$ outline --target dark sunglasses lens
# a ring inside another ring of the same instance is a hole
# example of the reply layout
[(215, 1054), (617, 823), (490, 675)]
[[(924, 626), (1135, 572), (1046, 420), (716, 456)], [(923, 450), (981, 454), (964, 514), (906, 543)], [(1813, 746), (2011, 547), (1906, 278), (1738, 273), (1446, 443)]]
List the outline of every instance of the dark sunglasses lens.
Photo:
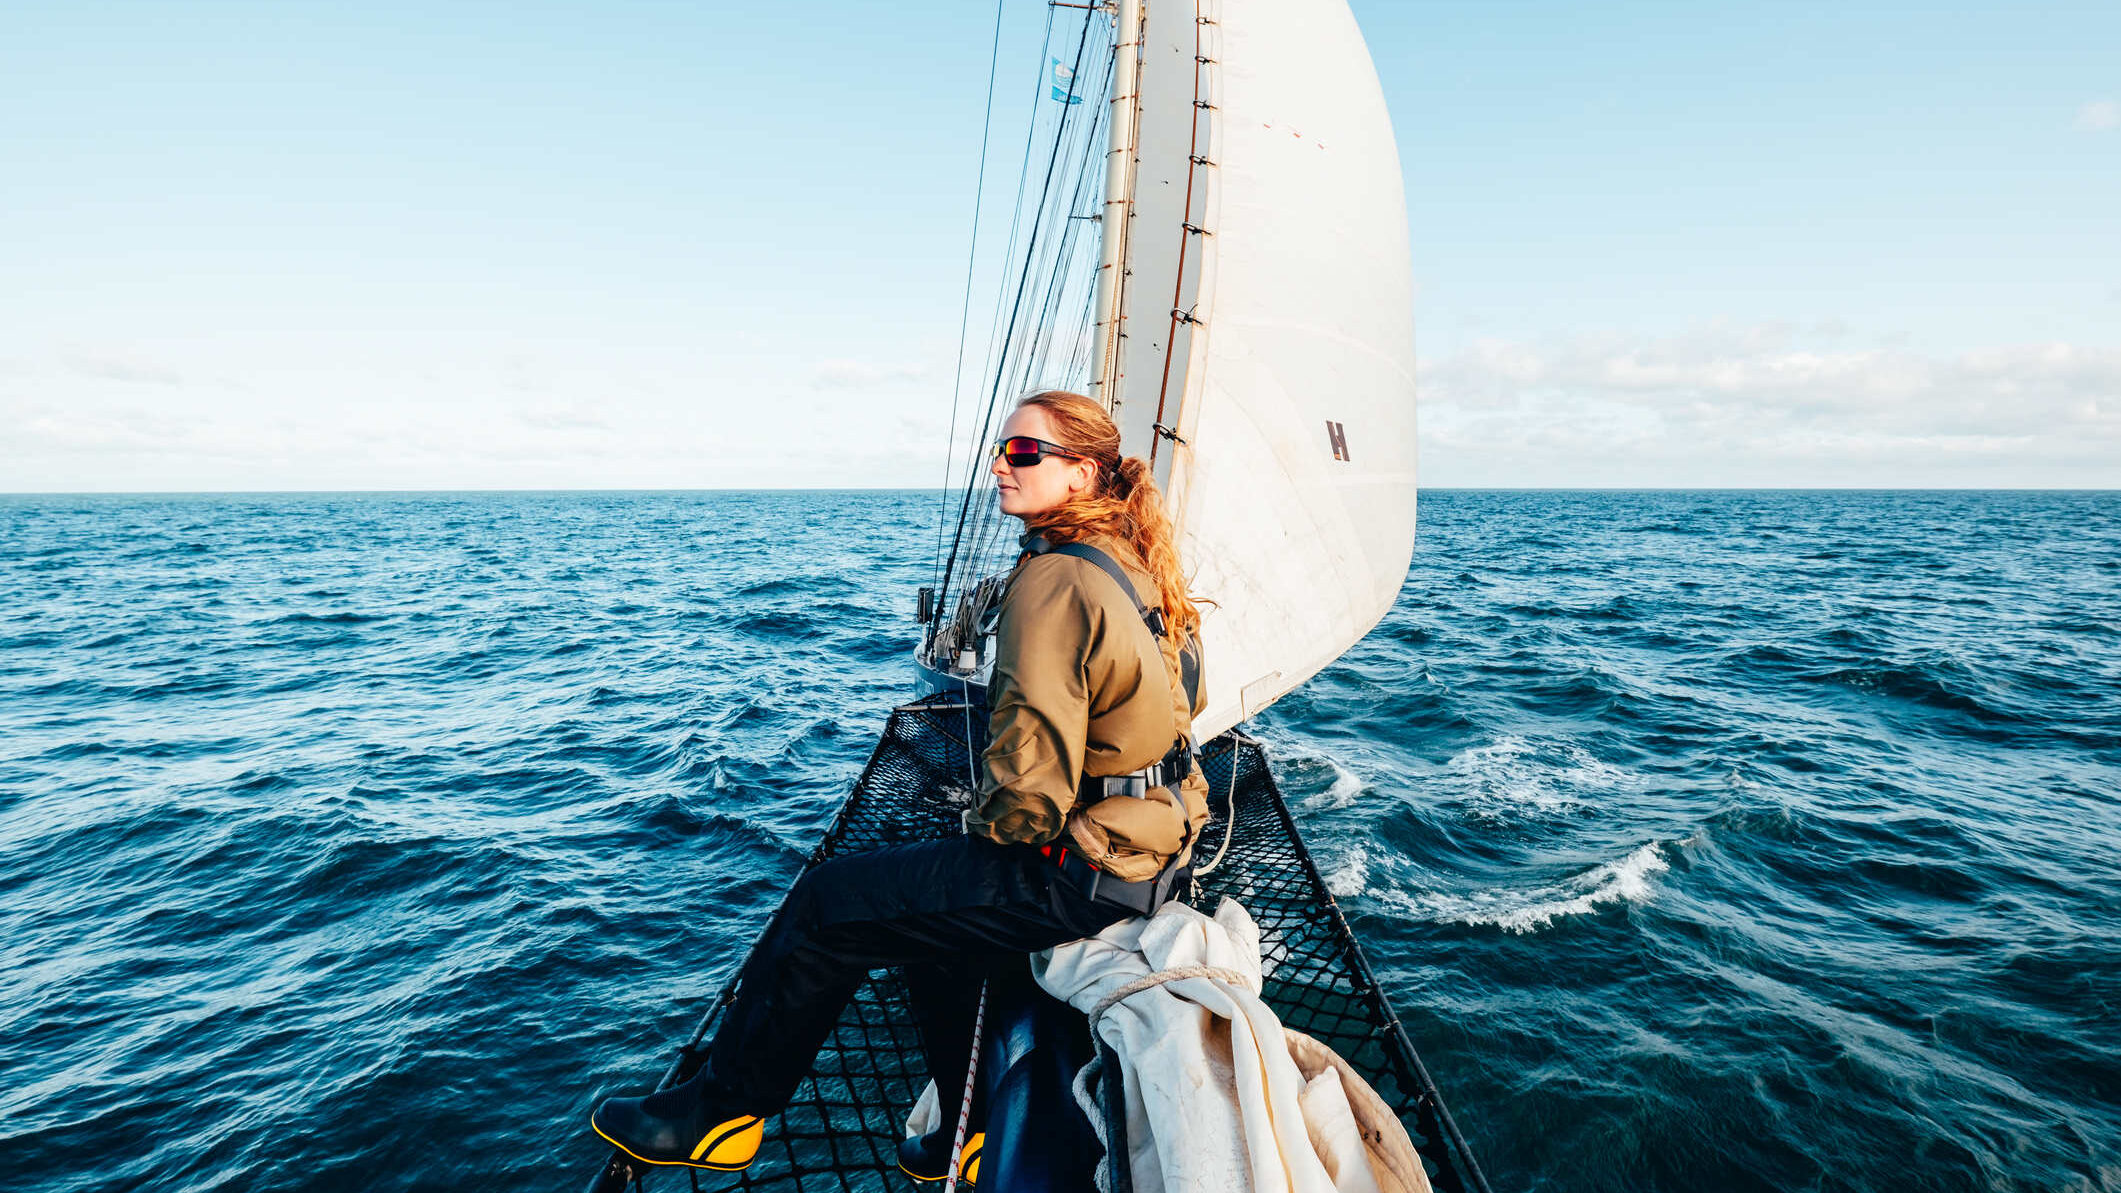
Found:
[(1011, 467), (1028, 467), (1037, 465), (1043, 458), (1042, 446), (1037, 439), (1025, 437), (1018, 437), (1005, 440), (999, 445), (999, 452)]

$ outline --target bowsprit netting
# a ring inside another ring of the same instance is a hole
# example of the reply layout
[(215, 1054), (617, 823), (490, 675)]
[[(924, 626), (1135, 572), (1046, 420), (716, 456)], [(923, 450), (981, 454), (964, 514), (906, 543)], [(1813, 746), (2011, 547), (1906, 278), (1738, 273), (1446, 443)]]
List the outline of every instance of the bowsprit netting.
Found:
[[(1261, 929), (1265, 1001), (1288, 1024), (1337, 1050), (1399, 1114), (1429, 1166), (1436, 1187), (1449, 1193), (1485, 1193), (1486, 1184), (1297, 833), (1257, 741), (1234, 731), (1210, 742), (1201, 753), (1213, 811), (1198, 851), (1203, 862), (1221, 845), (1233, 803), (1237, 816), (1228, 853), (1189, 900), (1207, 912), (1226, 896), (1242, 901)], [(896, 1145), (911, 1107), (928, 1078), (909, 1005), (896, 970), (873, 974), (847, 1007), (787, 1110), (771, 1124), (756, 1164), (740, 1177), (651, 1168), (645, 1176), (658, 1193), (692, 1187), (774, 1191), (901, 1190), (909, 1183), (896, 1167)], [(984, 747), (985, 715), (944, 694), (894, 710), (855, 788), (808, 864), (847, 854), (961, 833), (960, 814), (969, 803), (968, 760)], [(701, 1045), (733, 991), (726, 991), (664, 1080), (665, 1088), (692, 1075), (700, 1062)], [(614, 1190), (639, 1177), (615, 1154), (591, 1188)]]

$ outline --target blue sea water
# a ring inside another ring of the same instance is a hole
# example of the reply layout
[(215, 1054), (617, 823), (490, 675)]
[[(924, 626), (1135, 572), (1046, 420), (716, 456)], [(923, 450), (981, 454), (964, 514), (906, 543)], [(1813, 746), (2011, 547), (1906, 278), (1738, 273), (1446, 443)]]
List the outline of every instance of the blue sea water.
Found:
[[(573, 1188), (600, 1156), (582, 1122), (596, 1091), (653, 1078), (798, 869), (909, 683), (912, 590), (929, 576), (937, 497), (913, 492), (0, 498), (0, 1184), (19, 1190)], [(2121, 495), (2052, 493), (1436, 493), (1425, 496), (1415, 567), (1386, 621), (1333, 668), (1257, 719), (1292, 808), (1497, 1190), (2121, 1190)]]

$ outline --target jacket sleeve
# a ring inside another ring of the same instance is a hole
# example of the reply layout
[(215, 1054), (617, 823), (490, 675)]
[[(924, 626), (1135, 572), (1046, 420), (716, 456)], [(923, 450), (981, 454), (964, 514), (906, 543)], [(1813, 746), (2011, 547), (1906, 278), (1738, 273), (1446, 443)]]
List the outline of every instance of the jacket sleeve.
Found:
[(967, 831), (1003, 843), (1047, 843), (1061, 835), (1080, 786), (1089, 722), (1089, 663), (1102, 614), (1088, 601), (1074, 570), (1084, 565), (1064, 556), (1041, 556), (1025, 562), (1004, 596), (996, 631), (995, 664), (990, 687), (989, 743), (984, 753), (979, 796), (964, 818)]

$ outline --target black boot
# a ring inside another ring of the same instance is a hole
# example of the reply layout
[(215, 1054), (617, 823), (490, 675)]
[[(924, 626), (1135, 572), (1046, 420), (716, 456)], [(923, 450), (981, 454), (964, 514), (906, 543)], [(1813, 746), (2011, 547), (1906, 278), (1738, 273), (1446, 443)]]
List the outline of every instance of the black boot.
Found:
[(697, 1080), (662, 1092), (641, 1097), (606, 1098), (592, 1113), (592, 1130), (633, 1158), (649, 1164), (687, 1166), (727, 1172), (742, 1171), (753, 1162), (763, 1138), (763, 1120), (757, 1115), (732, 1112), (701, 1097)]
[[(948, 1175), (950, 1154), (955, 1135), (955, 1123), (948, 1127), (920, 1136), (902, 1138), (898, 1144), (899, 1165), (903, 1171), (917, 1181), (926, 1182), (942, 1181)], [(977, 1183), (984, 1138), (983, 1130), (968, 1134), (959, 1163), (959, 1181), (961, 1185)]]

